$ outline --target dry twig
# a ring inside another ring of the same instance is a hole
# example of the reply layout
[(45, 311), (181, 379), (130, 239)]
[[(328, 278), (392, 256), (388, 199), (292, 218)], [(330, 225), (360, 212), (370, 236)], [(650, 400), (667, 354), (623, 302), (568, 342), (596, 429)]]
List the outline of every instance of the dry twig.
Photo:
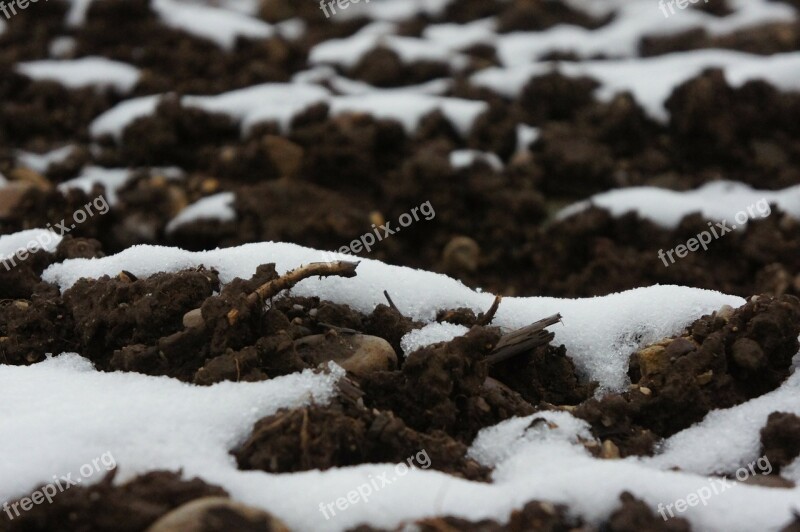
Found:
[(480, 317), (476, 323), (478, 325), (484, 326), (488, 325), (492, 322), (501, 302), (503, 296), (497, 295), (488, 311), (484, 315)]
[(556, 314), (533, 323), (503, 336), (490, 354), (485, 360), (490, 365), (498, 363), (511, 358), (521, 353), (549, 343), (554, 337), (554, 333), (544, 330), (549, 326), (561, 321), (561, 314)]

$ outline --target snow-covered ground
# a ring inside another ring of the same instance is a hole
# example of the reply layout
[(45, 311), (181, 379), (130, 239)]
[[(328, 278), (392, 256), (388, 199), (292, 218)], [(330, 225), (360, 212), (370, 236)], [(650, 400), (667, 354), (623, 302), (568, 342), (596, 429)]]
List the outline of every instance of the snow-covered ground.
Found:
[[(283, 475), (238, 470), (228, 451), (246, 438), (254, 421), (282, 407), (329, 401), (338, 369), (329, 375), (304, 373), (254, 384), (226, 383), (206, 388), (135, 374), (99, 373), (77, 354), (65, 354), (31, 367), (0, 366), (0, 403), (15, 404), (14, 415), (0, 418), (0, 434), (13, 434), (14, 438), (0, 438), (0, 454), (16, 457), (0, 482), (0, 500), (22, 495), (56, 473), (73, 471), (93, 457), (112, 452), (123, 480), (152, 469), (178, 469), (224, 487), (236, 499), (268, 510), (300, 530), (340, 530), (362, 523), (391, 527), (403, 521), (443, 513), (474, 519), (505, 519), (511, 511), (534, 497), (565, 503), (592, 522), (602, 520), (616, 507), (620, 491), (631, 490), (654, 507), (686, 496), (708, 485), (707, 474), (734, 470), (759, 457), (758, 431), (774, 409), (800, 413), (798, 374), (793, 376), (778, 390), (732, 409), (711, 413), (705, 421), (670, 438), (658, 456), (611, 461), (592, 458), (577, 438), (592, 439), (585, 424), (566, 413), (540, 414), (557, 427), (540, 424), (526, 431), (531, 419), (513, 419), (482, 431), (470, 450), (473, 457), (495, 469), (492, 485), (470, 482), (430, 470), (414, 470), (368, 499), (327, 521), (317, 506), (360, 486), (370, 475), (395, 474), (394, 465), (370, 465)], [(497, 325), (514, 328), (559, 311), (564, 323), (551, 328), (584, 373), (610, 389), (626, 386), (627, 355), (638, 347), (677, 332), (695, 318), (726, 305), (740, 306), (743, 299), (691, 288), (656, 286), (592, 299), (505, 298), (496, 318)], [(491, 304), (492, 295), (477, 293), (442, 275), (363, 260), (355, 278), (306, 279), (292, 291), (297, 295), (316, 295), (367, 312), (383, 300), (382, 290), (388, 290), (404, 315), (431, 322), (437, 309), (464, 306), (483, 311)], [(49, 267), (43, 278), (66, 289), (81, 277), (97, 277), (126, 269), (138, 277), (200, 265), (219, 269), (223, 281), (249, 276), (260, 263), (275, 261), (280, 272), (322, 258), (324, 253), (290, 244), (267, 243), (199, 253), (143, 245), (106, 258), (69, 260)], [(800, 496), (800, 488), (784, 491), (737, 484), (683, 515), (701, 530), (773, 530), (788, 520)], [(446, 330), (437, 324), (409, 335), (403, 344), (410, 348), (463, 334), (463, 329)], [(800, 481), (799, 464), (787, 469), (787, 478)], [(684, 472), (669, 471), (679, 465)]]
[[(235, 499), (270, 511), (297, 530), (342, 530), (364, 523), (385, 528), (426, 516), (449, 514), (469, 519), (506, 519), (511, 511), (536, 498), (565, 504), (590, 522), (599, 522), (617, 507), (619, 494), (628, 489), (654, 508), (708, 487), (708, 474), (732, 471), (759, 458), (759, 430), (773, 410), (800, 413), (800, 374), (796, 373), (777, 390), (731, 409), (712, 412), (700, 423), (672, 436), (654, 457), (604, 461), (590, 456), (580, 441), (593, 439), (585, 423), (565, 412), (538, 414), (552, 423), (529, 428), (531, 418), (512, 419), (484, 430), (472, 445), (470, 455), (495, 470), (492, 484), (470, 482), (430, 470), (415, 470), (329, 521), (317, 508), (377, 476), (396, 473), (393, 464), (376, 464), (281, 475), (238, 470), (229, 450), (245, 439), (255, 421), (282, 408), (330, 401), (341, 369), (332, 365), (330, 374), (303, 373), (257, 383), (225, 383), (202, 387), (137, 374), (97, 372), (80, 354), (66, 353), (29, 367), (0, 365), (0, 456), (12, 457), (0, 474), (0, 501), (12, 499), (109, 451), (119, 465), (117, 483), (154, 469), (182, 470), (185, 477), (197, 476), (227, 489)], [(596, 94), (605, 100), (627, 90), (654, 119), (669, 119), (663, 103), (675, 87), (709, 67), (721, 68), (732, 86), (762, 78), (782, 89), (800, 90), (800, 52), (762, 56), (723, 50), (697, 50), (647, 58), (637, 57), (638, 38), (703, 28), (713, 35), (724, 35), (761, 23), (797, 19), (790, 5), (766, 0), (730, 0), (734, 13), (723, 18), (688, 9), (665, 19), (654, 0), (569, 0), (575, 8), (599, 15), (616, 12), (615, 20), (598, 31), (563, 24), (541, 32), (498, 33), (495, 19), (430, 25), (417, 37), (399, 36), (397, 23), (416, 14), (440, 16), (450, 0), (375, 0), (342, 12), (334, 23), (362, 14), (373, 21), (353, 37), (318, 44), (309, 55), (314, 66), (287, 83), (267, 83), (212, 96), (181, 96), (182, 104), (231, 116), (246, 134), (256, 124), (272, 120), (288, 131), (293, 118), (314, 104), (327, 103), (333, 114), (366, 113), (398, 121), (412, 134), (427, 113), (438, 110), (465, 136), (488, 106), (484, 101), (451, 97), (449, 79), (385, 90), (343, 77), (335, 68), (349, 68), (378, 45), (394, 50), (403, 61), (438, 61), (459, 73), (466, 65), (462, 50), (477, 43), (495, 44), (500, 64), (470, 76), (471, 84), (516, 98), (532, 76), (557, 70), (568, 76), (589, 76), (601, 82)], [(742, 306), (743, 298), (681, 286), (655, 286), (591, 299), (505, 298), (494, 323), (512, 330), (558, 312), (564, 322), (553, 327), (556, 343), (565, 345), (582, 378), (599, 381), (599, 393), (626, 389), (628, 356), (639, 347), (677, 333), (694, 320), (725, 305)], [(315, 296), (367, 312), (383, 301), (386, 289), (404, 315), (429, 324), (402, 339), (404, 352), (466, 333), (464, 327), (433, 322), (438, 309), (466, 307), (485, 312), (494, 296), (472, 290), (447, 276), (363, 259), (356, 278), (305, 279), (292, 293)], [(330, 260), (332, 254), (287, 243), (268, 242), (205, 252), (140, 245), (101, 259), (77, 259), (51, 265), (42, 276), (65, 291), (80, 278), (116, 275), (123, 269), (141, 277), (203, 265), (219, 270), (222, 281), (250, 277), (259, 265), (274, 262), (280, 272), (314, 261)], [(800, 220), (800, 187), (764, 192), (738, 183), (720, 182), (682, 193), (653, 188), (617, 189), (563, 209), (562, 219), (596, 204), (618, 215), (631, 211), (664, 227), (674, 227), (683, 216), (698, 211), (710, 220), (726, 220), (764, 199)], [(780, 490), (737, 484), (683, 514), (697, 530), (729, 531), (778, 530), (800, 509), (800, 488)], [(304, 29), (295, 23), (269, 24), (255, 17), (257, 1), (226, 0), (215, 6), (172, 0), (154, 0), (154, 8), (165, 23), (230, 50), (238, 37), (300, 36)], [(34, 79), (52, 80), (72, 88), (111, 88), (128, 95), (140, 80), (140, 71), (130, 65), (102, 58), (58, 59), (20, 63), (17, 71)], [(125, 99), (92, 121), (90, 135), (120, 138), (126, 125), (154, 113), (164, 94)], [(61, 190), (104, 184), (111, 208), (134, 169), (87, 166), (78, 177), (59, 185)], [(220, 193), (191, 204), (171, 221), (169, 231), (196, 219), (234, 220), (233, 193)], [(42, 228), (0, 236), (0, 261), (47, 232), (49, 252), (62, 239)], [(47, 154), (19, 153), (19, 161), (39, 172), (69, 156), (70, 145)], [(503, 164), (495, 155), (463, 150), (451, 153), (451, 165), (459, 168), (481, 159), (500, 172)], [(72, 26), (82, 25), (91, 0), (71, 0), (67, 19)], [(610, 59), (557, 63), (540, 59), (555, 52), (571, 52), (584, 59), (604, 55)], [(522, 124), (518, 133), (520, 149), (537, 139), (538, 129)], [(800, 484), (799, 459), (781, 474)], [(54, 39), (54, 57), (69, 47), (69, 36)]]

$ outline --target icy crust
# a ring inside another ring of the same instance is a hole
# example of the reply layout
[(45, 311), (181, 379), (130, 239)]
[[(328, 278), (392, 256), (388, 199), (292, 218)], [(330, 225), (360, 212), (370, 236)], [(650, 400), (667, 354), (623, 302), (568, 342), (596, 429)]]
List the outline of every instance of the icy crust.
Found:
[[(711, 291), (677, 286), (653, 286), (602, 297), (570, 300), (545, 297), (504, 298), (493, 324), (515, 330), (554, 313), (562, 313), (563, 325), (554, 325), (555, 342), (565, 344), (582, 377), (599, 381), (604, 389), (619, 390), (627, 386), (628, 356), (638, 348), (676, 333), (696, 319), (727, 304), (737, 308), (744, 303), (744, 299)], [(43, 279), (58, 284), (63, 291), (82, 277), (97, 278), (103, 275), (116, 276), (122, 269), (142, 278), (160, 272), (173, 272), (202, 265), (219, 270), (222, 282), (228, 282), (236, 277), (249, 278), (260, 264), (275, 262), (278, 272), (284, 272), (304, 264), (332, 260), (354, 260), (353, 256), (328, 253), (286, 243), (260, 243), (203, 252), (190, 252), (174, 248), (153, 246), (135, 246), (112, 256), (99, 259), (74, 259), (50, 266), (43, 274)], [(332, 278), (303, 280), (292, 292), (297, 295), (315, 297), (347, 305), (367, 314), (386, 299), (382, 291), (387, 290), (404, 315), (423, 322), (433, 322), (438, 310), (466, 307), (482, 313), (492, 305), (493, 295), (473, 291), (457, 281), (444, 275), (404, 267), (390, 266), (374, 260), (358, 259), (362, 261), (354, 279)]]
[[(227, 490), (234, 499), (271, 511), (295, 530), (341, 531), (363, 523), (392, 529), (403, 522), (435, 515), (449, 514), (472, 520), (486, 519), (507, 520), (509, 513), (533, 498), (569, 505), (571, 511), (596, 525), (618, 506), (619, 493), (628, 489), (655, 509), (711, 485), (705, 474), (667, 470), (674, 460), (644, 459), (603, 460), (592, 457), (581, 443), (593, 440), (586, 424), (564, 412), (547, 412), (511, 419), (480, 432), (469, 451), (470, 456), (495, 468), (491, 484), (469, 482), (432, 470), (415, 469), (401, 476), (393, 464), (373, 464), (281, 475), (238, 470), (228, 451), (245, 438), (256, 420), (281, 408), (327, 403), (335, 392), (335, 381), (344, 372), (332, 364), (332, 374), (305, 372), (258, 383), (224, 383), (202, 388), (168, 379), (137, 374), (96, 372), (88, 361), (74, 354), (65, 354), (30, 367), (0, 366), (0, 402), (15, 405), (15, 416), (0, 417), (0, 435), (0, 453), (13, 457), (0, 481), (0, 501), (23, 496), (54, 475), (65, 475), (105, 453), (111, 453), (119, 467), (116, 483), (155, 469), (183, 470), (184, 478), (200, 477)], [(798, 394), (796, 376), (774, 392), (724, 412), (710, 414), (707, 420), (669, 440), (666, 449), (684, 447), (682, 454), (671, 453), (677, 464), (710, 463), (722, 456), (731, 465), (749, 462), (757, 451), (753, 437), (773, 406), (798, 411), (787, 399)], [(682, 514), (696, 530), (746, 532), (754, 530), (777, 531), (790, 520), (800, 496), (800, 488), (778, 489), (731, 483), (727, 489)], [(327, 503), (382, 475), (393, 482), (327, 521), (319, 510), (320, 503)], [(683, 435), (695, 429), (692, 443)], [(99, 473), (84, 482), (97, 482)], [(693, 460), (690, 451), (702, 456)], [(729, 446), (727, 436), (736, 436)]]
[(16, 68), (22, 74), (34, 80), (45, 80), (57, 82), (69, 89), (78, 89), (86, 87), (103, 88), (113, 88), (122, 93), (128, 93), (133, 89), (140, 77), (140, 73), (138, 69), (128, 64), (99, 57), (85, 57), (80, 59), (68, 60), (43, 60), (19, 63)]
[(608, 210), (611, 214), (618, 217), (630, 212), (634, 212), (641, 217), (666, 228), (675, 228), (685, 216), (698, 212), (706, 219), (720, 222), (727, 221), (732, 229), (742, 229), (747, 222), (741, 224), (739, 220), (764, 218), (771, 213), (771, 205), (776, 205), (786, 214), (800, 220), (800, 185), (777, 191), (757, 190), (745, 184), (728, 181), (719, 181), (706, 184), (694, 190), (682, 192), (654, 187), (634, 187), (615, 190), (595, 195), (587, 200), (576, 203), (561, 210), (557, 215), (558, 220), (567, 218), (594, 206)]
[(724, 50), (698, 50), (663, 55), (650, 58), (633, 58), (576, 62), (557, 62), (549, 61), (526, 63), (508, 67), (494, 67), (477, 72), (471, 79), (475, 85), (493, 90), (499, 94), (512, 98), (518, 97), (531, 78), (557, 71), (569, 77), (587, 76), (599, 81), (600, 87), (595, 91), (598, 98), (606, 102), (621, 92), (630, 92), (636, 100), (654, 119), (665, 121), (668, 117), (664, 104), (674, 88), (710, 68), (719, 68), (723, 70), (729, 84), (737, 88), (750, 80), (764, 80), (783, 90), (800, 90), (800, 53), (796, 52), (763, 56)]

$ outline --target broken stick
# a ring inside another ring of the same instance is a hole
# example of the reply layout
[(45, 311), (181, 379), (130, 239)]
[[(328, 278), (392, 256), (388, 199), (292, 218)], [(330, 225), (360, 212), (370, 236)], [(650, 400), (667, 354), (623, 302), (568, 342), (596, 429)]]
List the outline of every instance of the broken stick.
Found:
[(546, 344), (553, 340), (555, 334), (544, 329), (552, 325), (561, 321), (561, 314), (556, 314), (533, 323), (527, 326), (507, 334), (501, 338), (493, 350), (485, 360), (490, 366), (509, 359), (521, 353)]

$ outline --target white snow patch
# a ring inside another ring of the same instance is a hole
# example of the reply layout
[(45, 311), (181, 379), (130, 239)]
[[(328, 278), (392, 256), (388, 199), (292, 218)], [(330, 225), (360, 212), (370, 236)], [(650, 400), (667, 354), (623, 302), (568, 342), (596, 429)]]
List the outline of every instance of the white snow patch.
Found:
[(140, 74), (138, 69), (128, 64), (99, 57), (86, 57), (78, 59), (66, 60), (57, 59), (22, 62), (17, 65), (17, 70), (22, 74), (36, 80), (46, 80), (55, 81), (70, 89), (75, 89), (87, 87), (104, 88), (111, 87), (122, 93), (129, 93), (139, 80)]
[(426, 114), (438, 110), (445, 116), (462, 135), (467, 135), (477, 117), (488, 110), (488, 104), (483, 101), (476, 101), (457, 98), (442, 97), (416, 93), (377, 92), (355, 96), (343, 96), (333, 98), (331, 104), (332, 114), (336, 115), (349, 112), (370, 114), (377, 118), (392, 119), (401, 123), (409, 134), (413, 133), (417, 128), (421, 120)]
[(17, 160), (21, 165), (30, 169), (40, 174), (45, 174), (51, 164), (58, 164), (63, 162), (72, 154), (75, 149), (75, 145), (68, 145), (53, 150), (44, 154), (37, 154), (20, 150), (16, 154)]
[(257, 122), (276, 121), (282, 129), (288, 130), (292, 118), (312, 105), (325, 101), (329, 94), (327, 90), (320, 86), (301, 84), (266, 83), (224, 93), (214, 96), (187, 96), (182, 99), (183, 105), (199, 108), (211, 113), (222, 113), (228, 115), (241, 124), (243, 132), (248, 131)]
[(309, 63), (313, 65), (330, 64), (337, 65), (349, 68), (353, 67), (370, 51), (378, 47), (386, 48), (395, 52), (403, 62), (408, 63), (419, 61), (441, 62), (449, 65), (455, 69), (464, 68), (469, 61), (466, 57), (456, 53), (444, 46), (440, 46), (436, 42), (417, 38), (382, 34), (362, 31), (352, 36), (340, 39), (331, 39), (318, 44), (309, 53)]
[(401, 22), (417, 15), (427, 15), (431, 17), (436, 17), (442, 15), (445, 8), (455, 0), (373, 0), (369, 1), (352, 2), (347, 9), (336, 8), (336, 13), (331, 16), (329, 20), (336, 22), (343, 22), (357, 18), (365, 17), (377, 21)]
[(49, 45), (49, 56), (55, 59), (66, 59), (73, 56), (78, 43), (73, 37), (65, 36), (59, 36), (52, 40)]
[(112, 169), (93, 166), (89, 166), (84, 168), (79, 176), (63, 183), (58, 186), (59, 190), (79, 189), (89, 194), (95, 185), (102, 185), (105, 189), (105, 197), (109, 205), (113, 207), (117, 202), (117, 192), (129, 181), (133, 174), (131, 170), (119, 168)]
[(4, 474), (0, 482), (0, 500), (4, 501), (27, 494), (39, 483), (78, 470), (80, 466), (108, 452), (112, 454), (118, 466), (119, 483), (137, 474), (156, 469), (177, 470), (182, 468), (186, 477), (198, 476), (239, 488), (253, 481), (260, 485), (261, 504), (273, 507), (277, 514), (287, 514), (287, 502), (274, 497), (283, 476), (238, 470), (230, 451), (247, 437), (256, 421), (283, 408), (294, 408), (313, 403), (326, 404), (335, 392), (335, 383), (345, 372), (333, 364), (329, 374), (316, 374), (308, 371), (257, 383), (222, 383), (207, 387), (190, 385), (165, 377), (156, 378), (135, 373), (95, 371), (87, 360), (73, 354), (63, 354), (30, 367), (0, 365), (0, 400), (6, 403), (14, 396), (18, 397), (13, 415), (0, 418), (0, 451), (16, 457), (4, 464)]
[[(766, 217), (771, 213), (770, 204), (774, 204), (787, 214), (800, 220), (800, 185), (777, 191), (756, 190), (745, 184), (729, 181), (719, 181), (706, 184), (695, 190), (681, 192), (655, 187), (634, 187), (614, 190), (593, 196), (589, 199), (566, 207), (556, 215), (558, 219), (564, 219), (583, 211), (592, 206), (606, 209), (617, 218), (631, 211), (663, 227), (675, 228), (685, 216), (694, 213), (699, 213), (706, 219), (719, 222), (726, 220), (740, 229), (745, 225), (736, 220), (737, 214), (740, 220), (744, 218), (755, 219)], [(749, 207), (754, 215), (747, 211)]]
[(236, 213), (232, 206), (235, 199), (235, 193), (231, 192), (223, 192), (203, 198), (185, 208), (167, 224), (166, 231), (169, 233), (174, 231), (179, 227), (198, 220), (217, 220), (222, 222), (236, 220)]
[(415, 329), (403, 336), (401, 340), (401, 347), (404, 355), (406, 356), (421, 348), (440, 342), (446, 342), (463, 335), (470, 331), (467, 327), (460, 325), (445, 322), (441, 323), (431, 323), (420, 329)]
[(154, 0), (152, 6), (166, 25), (185, 31), (195, 36), (207, 39), (226, 49), (232, 49), (238, 37), (254, 39), (263, 39), (271, 37), (275, 34), (274, 28), (268, 23), (243, 13), (200, 4), (179, 2), (172, 0)]
[(483, 162), (487, 164), (493, 169), (498, 172), (502, 170), (504, 165), (502, 161), (496, 154), (489, 152), (484, 152), (477, 150), (463, 149), (465, 150), (455, 150), (450, 153), (449, 159), (451, 166), (455, 169), (466, 168), (471, 166), (477, 162)]
[(666, 470), (676, 466), (686, 471), (702, 475), (727, 473), (732, 474), (739, 468), (761, 457), (760, 430), (764, 427), (770, 414), (775, 411), (800, 414), (800, 372), (795, 372), (778, 389), (734, 407), (710, 412), (702, 421), (670, 437), (663, 445), (660, 453), (654, 457), (642, 458), (641, 461), (648, 466)]
[(130, 99), (121, 102), (112, 108), (106, 111), (94, 119), (90, 125), (90, 132), (92, 136), (97, 137), (104, 135), (111, 135), (118, 139), (122, 136), (122, 132), (126, 127), (137, 119), (154, 114), (157, 107), (161, 99), (162, 95), (150, 95), (146, 96)]
[(530, 146), (540, 137), (540, 129), (522, 123), (517, 125), (516, 133), (517, 135), (517, 151), (519, 152), (528, 151)]
[(556, 71), (570, 77), (588, 76), (597, 80), (601, 85), (596, 92), (597, 97), (603, 101), (608, 101), (618, 94), (627, 91), (632, 93), (638, 103), (655, 119), (664, 121), (668, 118), (664, 103), (675, 87), (699, 74), (709, 68), (719, 68), (724, 71), (728, 82), (736, 88), (750, 80), (765, 80), (784, 90), (800, 90), (800, 53), (796, 52), (763, 56), (724, 50), (697, 50), (646, 58), (573, 62), (546, 62), (527, 63), (505, 68), (497, 67), (485, 69), (473, 75), (472, 82), (479, 86), (487, 88), (507, 97), (516, 98), (532, 78)]
[[(63, 238), (49, 229), (30, 229), (8, 235), (4, 235), (0, 236), (0, 262), (10, 258), (19, 251), (26, 250), (41, 249), (51, 253), (55, 251)], [(14, 265), (9, 262), (8, 266), (4, 265), (0, 271), (5, 271)]]

